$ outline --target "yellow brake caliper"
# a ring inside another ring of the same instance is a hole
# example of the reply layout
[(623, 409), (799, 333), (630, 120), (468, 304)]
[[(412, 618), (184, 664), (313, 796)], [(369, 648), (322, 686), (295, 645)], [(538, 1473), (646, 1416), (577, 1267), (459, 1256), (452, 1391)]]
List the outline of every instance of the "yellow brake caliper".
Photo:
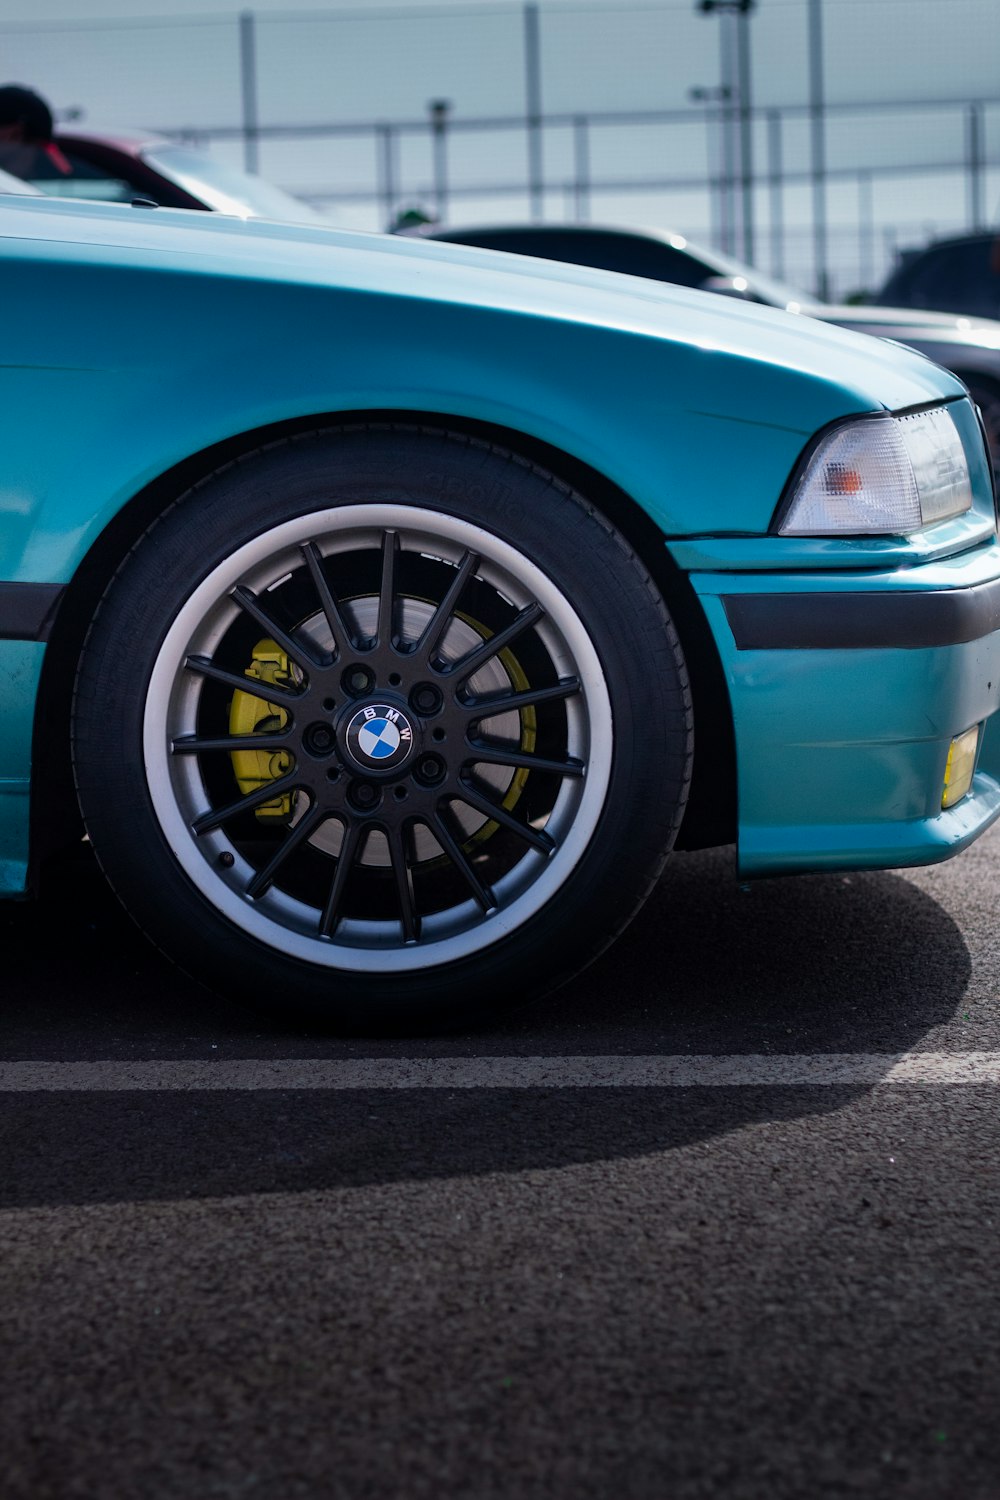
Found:
[[(230, 704), (229, 733), (240, 736), (269, 733), (284, 729), (288, 721), (287, 711), (277, 705), (267, 702), (258, 694), (236, 690)], [(242, 750), (231, 753), (232, 764), (241, 792), (249, 794), (284, 775), (292, 764), (290, 752)], [(288, 657), (272, 639), (264, 638), (255, 645), (250, 666), (245, 670), (245, 676), (264, 684), (285, 685), (294, 681)], [(292, 810), (292, 794), (284, 794), (257, 807), (254, 815), (262, 822), (286, 821)]]
[[(531, 685), (518, 660), (509, 647), (498, 653), (498, 659), (507, 671), (515, 691), (526, 691)], [(534, 751), (536, 741), (537, 721), (536, 712), (533, 705), (521, 710), (522, 718), (521, 751)], [(528, 769), (520, 768), (515, 773), (501, 804), (507, 811), (511, 811), (519, 800), (529, 774)], [(463, 847), (467, 853), (474, 844), (481, 843), (493, 836), (500, 826), (491, 819), (477, 830)], [(458, 617), (466, 621), (487, 640), (491, 633), (483, 625), (466, 615), (460, 613)]]

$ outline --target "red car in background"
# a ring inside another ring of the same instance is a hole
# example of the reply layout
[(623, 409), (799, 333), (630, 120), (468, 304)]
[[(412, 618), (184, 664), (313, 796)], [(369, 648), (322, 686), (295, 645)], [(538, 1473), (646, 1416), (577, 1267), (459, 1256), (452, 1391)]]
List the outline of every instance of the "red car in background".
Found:
[[(148, 133), (59, 131), (54, 139), (67, 170), (62, 170), (55, 160), (38, 152), (37, 165), (25, 179), (42, 193), (126, 203), (140, 198), (162, 207), (215, 211), (238, 216), (290, 221), (330, 222), (308, 205), (272, 183), (223, 163), (203, 150)], [(5, 148), (0, 143), (0, 167), (25, 178), (25, 172), (4, 160)]]

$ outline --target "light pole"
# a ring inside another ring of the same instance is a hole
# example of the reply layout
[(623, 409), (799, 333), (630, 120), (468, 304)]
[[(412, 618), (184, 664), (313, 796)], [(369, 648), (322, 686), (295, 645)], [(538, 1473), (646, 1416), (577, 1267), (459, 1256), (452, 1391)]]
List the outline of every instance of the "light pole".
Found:
[(445, 223), (447, 212), (448, 181), (447, 172), (447, 145), (446, 138), (451, 105), (450, 100), (436, 99), (429, 102), (428, 109), (430, 120), (433, 154), (433, 171), (436, 221), (441, 224)]
[[(729, 207), (723, 215), (723, 224), (734, 224), (735, 169), (733, 164), (738, 153), (740, 192), (740, 248), (744, 259), (752, 263), (754, 258), (754, 224), (751, 79), (749, 20), (757, 0), (696, 0), (696, 9), (703, 14), (720, 13), (720, 93), (724, 99), (736, 99), (736, 110), (727, 107), (723, 119), (723, 172), (722, 197)], [(736, 251), (735, 233), (724, 249)], [(734, 146), (733, 129), (738, 123), (738, 137)]]

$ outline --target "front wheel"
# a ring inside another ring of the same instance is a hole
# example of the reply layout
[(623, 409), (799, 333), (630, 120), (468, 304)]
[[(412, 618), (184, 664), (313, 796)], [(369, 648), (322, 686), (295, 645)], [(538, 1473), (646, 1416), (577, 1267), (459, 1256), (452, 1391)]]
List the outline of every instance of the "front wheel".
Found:
[(576, 971), (606, 945), (643, 901), (674, 838), (686, 797), (691, 751), (690, 704), (681, 650), (660, 596), (618, 532), (561, 483), (499, 449), (457, 437), (408, 429), (364, 428), (282, 443), (220, 473), (181, 499), (142, 539), (108, 588), (83, 653), (75, 698), (74, 757), (83, 816), (98, 857), (135, 920), (187, 969), (241, 997), (286, 1012), (304, 1009), (335, 1028), (373, 1031), (445, 1017), (458, 1021), (525, 998)]

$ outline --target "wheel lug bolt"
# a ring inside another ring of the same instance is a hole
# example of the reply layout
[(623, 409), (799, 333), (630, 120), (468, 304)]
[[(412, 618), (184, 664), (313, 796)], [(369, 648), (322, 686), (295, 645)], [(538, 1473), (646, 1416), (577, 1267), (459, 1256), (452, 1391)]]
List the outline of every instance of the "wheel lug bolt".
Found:
[(425, 684), (417, 687), (414, 691), (411, 701), (414, 708), (419, 712), (425, 715), (435, 713), (441, 708), (442, 698), (438, 689), (431, 685)]
[(373, 685), (373, 678), (371, 673), (363, 667), (352, 667), (345, 672), (343, 678), (344, 688), (353, 695), (359, 696), (369, 692)]
[(369, 783), (360, 781), (353, 784), (350, 793), (350, 798), (353, 804), (361, 810), (369, 810), (376, 806), (380, 798), (380, 792), (377, 787)]
[(418, 761), (414, 773), (418, 781), (426, 785), (433, 785), (443, 778), (445, 771), (444, 765), (438, 756), (431, 755), (425, 755)]
[(310, 753), (320, 756), (328, 754), (335, 748), (336, 738), (332, 727), (323, 723), (315, 723), (308, 726), (303, 737), (303, 742), (306, 748)]

